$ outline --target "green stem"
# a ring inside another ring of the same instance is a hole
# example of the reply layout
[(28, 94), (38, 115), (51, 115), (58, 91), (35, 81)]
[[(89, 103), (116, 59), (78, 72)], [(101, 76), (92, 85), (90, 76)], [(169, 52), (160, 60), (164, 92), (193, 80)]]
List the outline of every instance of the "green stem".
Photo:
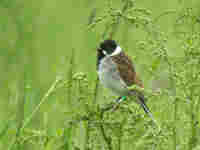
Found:
[(104, 112), (106, 111), (102, 110), (101, 111), (100, 116), (101, 122), (99, 128), (100, 126), (100, 130), (103, 138), (105, 142), (106, 143), (109, 150), (113, 150), (112, 145), (112, 139), (107, 136), (105, 130), (103, 122)]

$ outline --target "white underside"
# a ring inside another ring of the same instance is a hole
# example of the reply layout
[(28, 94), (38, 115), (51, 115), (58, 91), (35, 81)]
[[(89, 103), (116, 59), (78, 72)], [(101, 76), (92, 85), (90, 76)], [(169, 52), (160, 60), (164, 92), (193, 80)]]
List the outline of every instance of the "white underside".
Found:
[(127, 87), (125, 83), (120, 77), (119, 73), (115, 64), (112, 60), (110, 56), (107, 56), (101, 60), (100, 63), (98, 73), (101, 84), (103, 84), (103, 86), (109, 89), (116, 95), (122, 96), (126, 95), (128, 91)]

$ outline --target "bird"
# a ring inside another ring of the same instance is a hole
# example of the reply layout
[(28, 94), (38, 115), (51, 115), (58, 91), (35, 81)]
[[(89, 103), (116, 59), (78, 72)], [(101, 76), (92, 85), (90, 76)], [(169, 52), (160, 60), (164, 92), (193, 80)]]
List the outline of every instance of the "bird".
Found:
[(107, 39), (100, 43), (100, 44), (98, 48), (97, 49), (97, 71), (100, 82), (103, 86), (111, 90), (115, 95), (119, 96), (116, 102), (120, 102), (124, 100), (127, 96), (131, 96), (132, 95), (136, 96), (136, 102), (140, 104), (146, 114), (148, 114), (154, 121), (152, 114), (150, 110), (146, 104), (146, 99), (141, 91), (134, 89), (136, 90), (131, 90), (127, 87), (129, 87), (133, 85), (139, 86), (140, 88), (144, 88), (142, 81), (139, 78), (136, 72), (135, 67), (132, 61), (129, 56), (125, 54), (125, 53), (115, 40)]

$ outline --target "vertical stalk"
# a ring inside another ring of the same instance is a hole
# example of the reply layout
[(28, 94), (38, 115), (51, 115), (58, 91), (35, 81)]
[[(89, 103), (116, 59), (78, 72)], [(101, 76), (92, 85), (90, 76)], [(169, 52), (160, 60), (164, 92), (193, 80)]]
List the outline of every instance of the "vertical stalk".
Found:
[[(191, 99), (189, 99), (190, 105), (190, 118), (191, 132), (191, 136), (189, 140), (189, 148), (187, 149), (191, 150), (194, 149), (197, 143), (197, 126), (196, 121), (197, 123), (196, 119), (197, 121), (196, 116), (198, 111), (195, 111), (198, 109), (195, 109), (195, 106), (197, 107), (199, 105), (197, 105), (198, 103), (195, 105), (195, 100), (194, 93), (195, 87), (192, 87), (188, 90), (190, 90), (190, 94), (189, 98)], [(192, 78), (192, 82), (198, 82), (197, 78), (195, 77), (196, 78)], [(193, 74), (191, 70), (191, 72), (194, 76), (194, 72)], [(196, 76), (198, 76), (197, 74)]]
[(119, 129), (118, 142), (118, 150), (121, 150), (121, 146), (123, 133), (122, 129), (122, 125), (121, 123)]
[(69, 66), (68, 77), (69, 85), (67, 93), (68, 97), (68, 100), (67, 100), (69, 104), (70, 107), (72, 103), (72, 98), (71, 100), (72, 96), (72, 92), (73, 84), (73, 78), (72, 80), (73, 75), (75, 66), (74, 68), (74, 61), (75, 63), (74, 58), (74, 51), (76, 50), (72, 49), (71, 54), (70, 63), (69, 61)]
[(190, 120), (191, 132), (191, 136), (189, 140), (189, 148), (187, 149), (192, 150), (194, 148), (196, 141), (196, 131), (195, 122), (194, 107), (193, 97), (191, 95), (190, 100)]
[(99, 125), (100, 131), (105, 142), (106, 143), (109, 150), (113, 150), (112, 143), (112, 139), (106, 135), (106, 131), (105, 130), (103, 120), (104, 116), (104, 112), (106, 111), (102, 110), (101, 109), (100, 116), (100, 124)]
[(168, 55), (166, 51), (165, 50), (166, 55), (165, 53), (165, 59), (168, 65), (169, 69), (169, 73), (170, 77), (169, 76), (170, 82), (170, 88), (172, 89), (173, 93), (172, 97), (173, 96), (174, 111), (172, 112), (174, 112), (173, 117), (174, 120), (173, 125), (174, 123), (173, 132), (173, 149), (176, 150), (177, 144), (177, 129), (176, 124), (179, 124), (177, 123), (178, 117), (177, 119), (178, 115), (177, 117), (178, 107), (178, 99), (176, 97), (176, 87), (175, 83), (176, 85), (175, 81), (176, 82), (174, 78), (174, 74), (173, 70), (174, 72), (173, 67), (174, 67), (172, 63), (170, 61), (168, 57)]
[(177, 123), (177, 109), (178, 103), (177, 105), (177, 100), (175, 97), (174, 102), (174, 121), (173, 125), (174, 123), (173, 134), (173, 149), (176, 150), (177, 142), (177, 131), (176, 133), (177, 129), (176, 125)]
[[(114, 25), (113, 23), (111, 27), (110, 25), (108, 22), (105, 26), (105, 29), (102, 35), (101, 39), (104, 39), (106, 35), (106, 34), (109, 30), (111, 28), (110, 37), (108, 37), (112, 39), (115, 35), (118, 29), (120, 22), (121, 16), (118, 16), (117, 19), (116, 18)], [(98, 94), (99, 84), (99, 80), (97, 77), (95, 84), (96, 82), (94, 92), (94, 98), (93, 103), (96, 104)], [(127, 0), (126, 0), (124, 5), (122, 9), (122, 13), (124, 13), (128, 8), (130, 2)], [(108, 3), (109, 3), (109, 7), (111, 7), (112, 3), (111, 5), (111, 0), (109, 0)]]
[(25, 22), (19, 18), (23, 15), (19, 12), (22, 10), (17, 7), (19, 6), (14, 6), (17, 8), (9, 8), (10, 14), (12, 14), (13, 21), (16, 23), (16, 27), (18, 36), (16, 42), (16, 50), (18, 54), (17, 55), (17, 63), (16, 61), (17, 67), (17, 72), (18, 70), (17, 77), (17, 93), (18, 97), (17, 106), (17, 113), (16, 111), (17, 117), (17, 131), (15, 137), (15, 141), (13, 145), (11, 145), (16, 147), (14, 148), (20, 149), (22, 148), (20, 144), (20, 140), (19, 139), (21, 132), (20, 133), (23, 124), (24, 118), (24, 113), (25, 95), (25, 65), (25, 56), (23, 56), (27, 54), (24, 50), (25, 31)]
[(90, 136), (90, 129), (89, 124), (90, 126), (90, 121), (88, 120), (86, 120), (85, 123), (86, 134), (85, 137), (85, 143), (84, 150), (89, 150), (89, 146)]
[[(95, 82), (94, 95), (93, 104), (95, 105), (96, 104), (99, 91), (99, 79), (98, 76)], [(107, 33), (109, 29), (109, 25), (107, 24), (106, 24), (104, 32), (102, 33), (102, 37), (100, 38), (105, 39), (106, 33)]]
[[(116, 34), (119, 27), (120, 22), (121, 18), (121, 16), (117, 16), (117, 17), (114, 23), (111, 28), (112, 29), (110, 35), (111, 40), (115, 35)], [(129, 0), (127, 0), (123, 3), (125, 3), (122, 9), (122, 14), (125, 13), (129, 6), (129, 2), (130, 4)]]

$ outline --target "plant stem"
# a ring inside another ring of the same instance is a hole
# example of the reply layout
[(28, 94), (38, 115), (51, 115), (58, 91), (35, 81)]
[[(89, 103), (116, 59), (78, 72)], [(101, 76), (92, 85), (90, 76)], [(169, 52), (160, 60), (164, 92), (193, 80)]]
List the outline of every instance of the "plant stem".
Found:
[(100, 117), (101, 121), (100, 125), (100, 129), (102, 136), (104, 140), (107, 145), (108, 149), (111, 150), (113, 149), (112, 146), (111, 142), (112, 144), (112, 139), (107, 136), (105, 132), (103, 121), (104, 113), (106, 111), (102, 110), (101, 109)]

